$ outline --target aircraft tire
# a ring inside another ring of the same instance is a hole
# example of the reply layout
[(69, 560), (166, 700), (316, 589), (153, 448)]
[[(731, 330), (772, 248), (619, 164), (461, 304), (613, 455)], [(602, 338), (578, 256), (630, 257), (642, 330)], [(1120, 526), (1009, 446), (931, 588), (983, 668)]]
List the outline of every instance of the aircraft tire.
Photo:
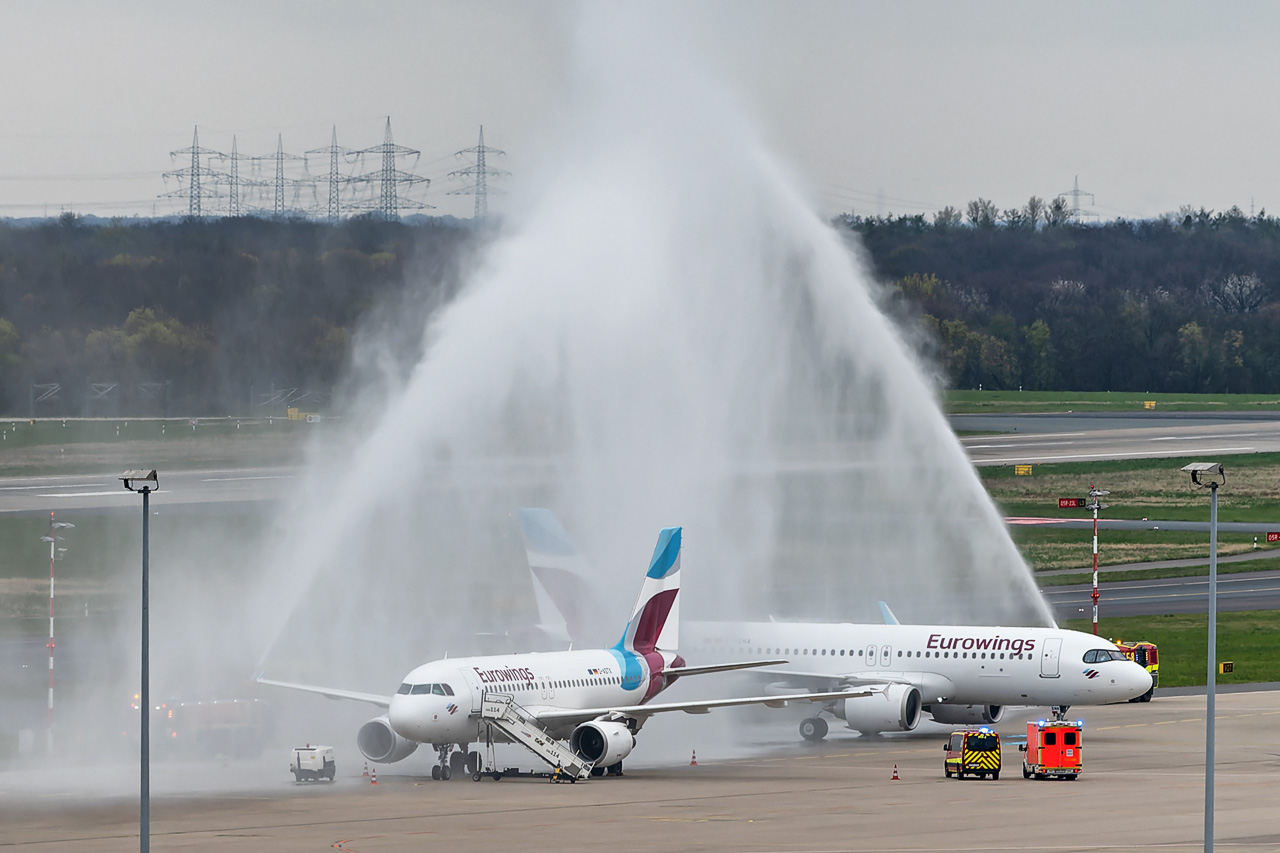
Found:
[(461, 776), (467, 772), (467, 764), (468, 758), (467, 754), (461, 751), (456, 751), (450, 754), (449, 761), (449, 767), (452, 775)]
[(440, 768), (440, 777), (442, 781), (448, 781), (452, 778), (452, 774), (451, 770), (448, 766), (444, 766)]
[(828, 726), (825, 721), (817, 717), (803, 719), (800, 724), (799, 729), (802, 738), (807, 741), (814, 742), (821, 740), (828, 734)]
[(431, 772), (431, 776), (433, 781), (439, 781), (441, 778), (442, 769), (440, 765), (433, 765)]

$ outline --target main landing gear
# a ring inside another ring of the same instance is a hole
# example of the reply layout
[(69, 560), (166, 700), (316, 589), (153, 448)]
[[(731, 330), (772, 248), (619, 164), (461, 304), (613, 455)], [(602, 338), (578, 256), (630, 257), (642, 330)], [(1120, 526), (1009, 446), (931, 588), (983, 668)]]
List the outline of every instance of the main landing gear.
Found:
[(807, 741), (814, 742), (822, 740), (828, 734), (828, 725), (826, 721), (817, 717), (803, 719), (799, 727), (799, 731), (803, 739)]
[(474, 774), (481, 768), (481, 754), (476, 751), (467, 752), (465, 744), (444, 744), (435, 746), (439, 759), (439, 764), (432, 767), (431, 775), (433, 780), (442, 781), (448, 781), (455, 777), (460, 778)]

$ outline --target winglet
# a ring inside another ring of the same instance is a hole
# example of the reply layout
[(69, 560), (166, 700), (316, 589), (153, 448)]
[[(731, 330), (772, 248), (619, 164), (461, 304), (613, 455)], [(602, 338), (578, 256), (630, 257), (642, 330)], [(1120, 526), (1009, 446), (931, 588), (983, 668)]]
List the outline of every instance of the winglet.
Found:
[(901, 624), (889, 607), (885, 601), (879, 601), (878, 603), (885, 625), (897, 625)]

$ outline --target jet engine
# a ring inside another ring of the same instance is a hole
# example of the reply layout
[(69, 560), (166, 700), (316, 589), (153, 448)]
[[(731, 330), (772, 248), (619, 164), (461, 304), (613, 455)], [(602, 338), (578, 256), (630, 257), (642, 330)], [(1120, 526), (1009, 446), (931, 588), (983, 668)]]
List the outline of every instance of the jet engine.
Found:
[(372, 761), (380, 763), (390, 763), (400, 761), (414, 752), (418, 746), (418, 742), (401, 737), (391, 728), (388, 716), (384, 715), (369, 721), (360, 728), (357, 735), (357, 746), (365, 757)]
[(919, 722), (922, 704), (920, 691), (912, 685), (896, 683), (874, 688), (872, 695), (847, 698), (836, 703), (834, 711), (836, 716), (846, 721), (848, 727), (864, 734), (872, 734), (887, 731), (913, 731)]
[(635, 739), (631, 731), (624, 723), (612, 721), (592, 721), (581, 724), (573, 730), (570, 739), (570, 745), (576, 755), (584, 760), (591, 761), (598, 767), (605, 767), (618, 763), (628, 756), (634, 747)]
[(1000, 721), (1004, 712), (1004, 705), (986, 705), (930, 704), (927, 709), (936, 722), (951, 725), (992, 724)]

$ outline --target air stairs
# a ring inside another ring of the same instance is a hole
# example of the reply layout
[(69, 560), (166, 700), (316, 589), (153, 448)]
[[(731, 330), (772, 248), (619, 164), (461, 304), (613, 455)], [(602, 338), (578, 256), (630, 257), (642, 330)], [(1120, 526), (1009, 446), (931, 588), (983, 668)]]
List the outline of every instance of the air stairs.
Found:
[(510, 740), (521, 744), (554, 769), (552, 779), (563, 777), (570, 781), (589, 778), (594, 764), (575, 755), (569, 744), (554, 737), (525, 709), (516, 703), (512, 695), (487, 692), (482, 695), (481, 720), (506, 735)]

